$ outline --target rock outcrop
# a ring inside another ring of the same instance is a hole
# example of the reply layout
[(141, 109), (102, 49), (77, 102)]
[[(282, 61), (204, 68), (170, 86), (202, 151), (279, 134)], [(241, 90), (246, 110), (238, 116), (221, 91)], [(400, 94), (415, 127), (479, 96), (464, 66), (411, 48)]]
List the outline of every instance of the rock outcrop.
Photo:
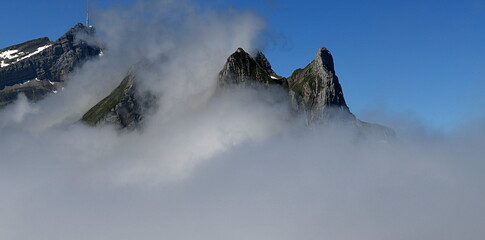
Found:
[[(80, 33), (90, 35), (94, 34), (94, 29), (86, 27), (81, 24), (77, 24), (57, 40), (52, 42), (47, 38), (41, 38), (5, 48), (0, 51), (0, 106), (7, 104), (13, 101), (18, 93), (24, 92), (29, 99), (34, 101), (40, 99), (47, 94), (56, 91), (58, 87), (62, 86), (68, 75), (75, 68), (89, 59), (100, 54), (101, 48), (90, 46), (85, 42), (76, 39), (76, 35)], [(41, 82), (41, 84), (24, 84), (32, 81)], [(53, 85), (50, 88), (48, 84)]]

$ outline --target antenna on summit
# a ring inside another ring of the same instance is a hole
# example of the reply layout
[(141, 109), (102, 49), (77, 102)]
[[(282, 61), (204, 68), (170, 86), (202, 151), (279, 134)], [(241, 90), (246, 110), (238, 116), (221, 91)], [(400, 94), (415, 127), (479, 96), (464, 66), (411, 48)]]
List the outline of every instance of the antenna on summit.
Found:
[(90, 26), (89, 17), (89, 5), (88, 0), (86, 0), (86, 25), (84, 26), (88, 27), (92, 27)]

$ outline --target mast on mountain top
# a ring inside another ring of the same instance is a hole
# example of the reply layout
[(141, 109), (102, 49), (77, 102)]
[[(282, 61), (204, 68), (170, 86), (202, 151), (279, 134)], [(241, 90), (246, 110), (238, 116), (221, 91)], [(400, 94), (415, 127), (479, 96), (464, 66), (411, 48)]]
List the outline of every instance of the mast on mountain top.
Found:
[(88, 0), (86, 0), (86, 25), (84, 26), (89, 27), (91, 27), (89, 21), (89, 7)]

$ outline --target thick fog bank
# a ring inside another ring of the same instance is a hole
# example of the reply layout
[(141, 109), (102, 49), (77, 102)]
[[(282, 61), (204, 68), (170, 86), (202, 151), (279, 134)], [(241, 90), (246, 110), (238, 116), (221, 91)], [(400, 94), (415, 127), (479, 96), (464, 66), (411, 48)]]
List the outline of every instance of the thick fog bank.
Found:
[[(130, 7), (98, 11), (96, 28), (106, 46), (105, 56), (86, 64), (75, 72), (64, 90), (36, 104), (29, 103), (22, 95), (15, 104), (0, 110), (0, 239), (28, 240), (67, 239), (71, 240), (188, 239), (328, 239), (332, 240), (421, 239), (431, 240), (458, 239), (481, 239), (485, 234), (485, 150), (485, 121), (481, 119), (448, 133), (432, 132), (418, 123), (395, 116), (383, 118), (378, 122), (388, 124), (396, 130), (397, 138), (387, 141), (361, 136), (351, 127), (335, 124), (306, 126), (301, 118), (291, 111), (285, 92), (277, 88), (231, 88), (216, 92), (217, 75), (227, 57), (240, 46), (249, 49), (257, 48), (257, 38), (265, 23), (252, 14), (233, 11), (205, 11), (188, 1), (141, 1)], [(83, 113), (105, 96), (120, 82), (130, 67), (141, 61), (148, 61), (153, 66), (138, 75), (142, 89), (148, 89), (159, 95), (158, 110), (148, 118), (142, 131), (120, 132), (109, 126), (90, 127), (78, 122)]]

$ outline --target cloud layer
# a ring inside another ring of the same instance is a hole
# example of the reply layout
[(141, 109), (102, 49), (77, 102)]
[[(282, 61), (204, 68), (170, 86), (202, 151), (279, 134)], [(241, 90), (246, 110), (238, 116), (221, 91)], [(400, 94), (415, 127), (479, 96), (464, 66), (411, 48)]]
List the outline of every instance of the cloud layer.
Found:
[[(130, 6), (98, 12), (96, 26), (107, 48), (103, 57), (87, 63), (75, 72), (65, 90), (34, 105), (21, 96), (16, 103), (0, 111), (0, 239), (263, 239), (478, 239), (484, 235), (485, 213), (484, 163), (485, 123), (481, 120), (450, 133), (422, 134), (427, 130), (399, 117), (379, 117), (397, 130), (398, 139), (387, 142), (357, 138), (353, 130), (340, 125), (306, 126), (289, 109), (284, 92), (279, 89), (252, 89), (237, 88), (216, 92), (216, 77), (226, 58), (237, 48), (253, 49), (258, 43), (258, 35), (264, 28), (264, 22), (254, 14), (229, 10), (207, 11), (188, 1), (143, 1)], [(108, 126), (95, 128), (87, 127), (77, 121), (84, 112), (109, 93), (121, 80), (131, 66), (143, 60), (153, 65), (139, 76), (142, 86), (159, 94), (159, 110), (147, 120), (144, 130), (139, 132), (121, 133)]]

